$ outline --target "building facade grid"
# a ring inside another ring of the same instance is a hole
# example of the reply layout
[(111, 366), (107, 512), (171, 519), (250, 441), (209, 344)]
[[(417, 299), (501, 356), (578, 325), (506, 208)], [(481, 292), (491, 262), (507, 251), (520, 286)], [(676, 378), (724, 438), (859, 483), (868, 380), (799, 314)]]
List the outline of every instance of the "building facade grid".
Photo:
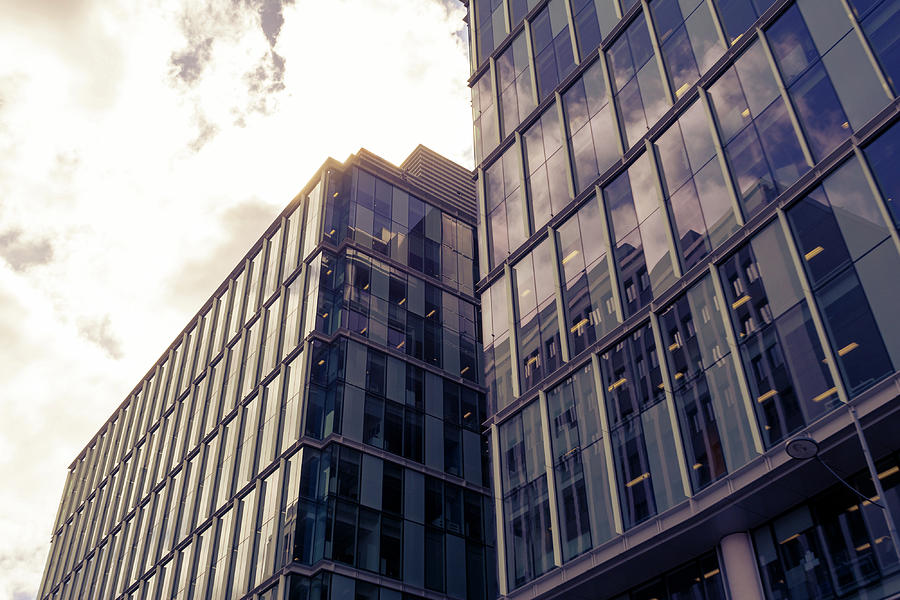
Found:
[[(885, 306), (898, 263), (896, 180), (891, 167), (900, 134), (896, 88), (899, 3), (846, 1), (556, 0), (529, 2), (487, 0), (470, 2), (473, 114), (478, 181), (484, 347), (489, 403), (488, 431), (494, 447), (498, 542), (507, 560), (499, 565), (500, 591), (513, 597), (608, 597), (646, 576), (626, 550), (655, 532), (661, 545), (692, 521), (675, 516), (707, 495), (740, 490), (742, 473), (783, 451), (783, 441), (849, 403), (860, 404), (897, 380), (896, 315)], [(876, 524), (849, 551), (857, 562), (877, 562), (864, 552), (878, 544), (877, 572), (811, 594), (845, 593), (881, 581), (896, 587), (896, 559)], [(777, 579), (764, 581), (766, 597), (796, 597), (806, 578), (788, 592)], [(626, 584), (601, 583), (612, 568), (621, 567), (639, 577)], [(696, 597), (725, 597), (718, 591), (691, 588)], [(889, 492), (891, 510), (900, 511), (895, 492)], [(678, 597), (692, 586), (661, 592)], [(549, 444), (545, 457), (528, 453)], [(766, 563), (759, 545), (759, 569)]]
[[(420, 147), (399, 169), (364, 151), (344, 164), (329, 160), (254, 247), (71, 466), (57, 518), (40, 598), (461, 598), (777, 598), (886, 597), (900, 592), (900, 561), (883, 510), (900, 517), (900, 455), (894, 433), (900, 393), (900, 329), (893, 300), (900, 292), (900, 185), (895, 166), (900, 149), (900, 0), (470, 0), (468, 6), (475, 161), (474, 192), (469, 172)], [(858, 493), (830, 483), (814, 466), (789, 463), (783, 443), (799, 432), (813, 437)], [(875, 487), (851, 432), (858, 413), (875, 454)]]
[(475, 299), (474, 196), (469, 172), (420, 146), (400, 169), (363, 150), (343, 164), (330, 160), (267, 231), (72, 465), (59, 511), (40, 598), (345, 598), (483, 598), (494, 595), (493, 517), (479, 426), (485, 418)]

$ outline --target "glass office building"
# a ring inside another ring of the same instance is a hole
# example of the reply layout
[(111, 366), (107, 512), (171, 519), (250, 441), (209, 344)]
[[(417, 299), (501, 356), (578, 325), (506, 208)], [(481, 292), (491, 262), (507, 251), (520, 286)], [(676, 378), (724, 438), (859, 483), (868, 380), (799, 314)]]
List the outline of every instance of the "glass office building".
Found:
[[(398, 169), (363, 151), (342, 164), (329, 160), (247, 255), (72, 465), (58, 516), (40, 598), (493, 599), (659, 600), (888, 598), (900, 595), (900, 557), (888, 515), (900, 522), (900, 234), (900, 0), (464, 0), (469, 16), (475, 174), (419, 147)], [(817, 440), (823, 461), (796, 462), (785, 453), (786, 441), (800, 434)], [(854, 419), (874, 459), (868, 467)]]
[[(900, 320), (896, 310), (900, 291), (900, 100), (900, 0), (469, 0), (471, 79), (479, 219), (480, 280), (487, 401), (486, 436), (491, 447), (500, 595), (516, 599), (572, 598), (589, 600), (884, 598), (900, 593), (900, 566), (884, 510), (900, 521)], [(818, 441), (824, 461), (860, 493), (845, 488), (818, 461), (791, 461), (784, 442), (801, 433)], [(875, 491), (848, 405), (858, 413), (885, 497)]]
[(71, 465), (53, 533), (51, 549), (39, 598), (329, 600), (493, 599), (496, 595), (494, 516), (489, 486), (490, 466), (480, 432), (487, 417), (477, 330), (475, 196), (472, 173), (420, 145), (399, 168), (363, 150), (342, 164), (329, 159), (256, 243)]

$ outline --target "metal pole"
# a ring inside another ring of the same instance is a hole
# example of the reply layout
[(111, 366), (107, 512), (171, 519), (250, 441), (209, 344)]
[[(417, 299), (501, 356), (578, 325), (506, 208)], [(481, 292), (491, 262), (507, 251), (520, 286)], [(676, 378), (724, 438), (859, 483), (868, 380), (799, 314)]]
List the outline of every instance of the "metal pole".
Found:
[(891, 536), (895, 554), (900, 558), (900, 538), (890, 510), (873, 460), (860, 422), (854, 405), (848, 404), (848, 410), (852, 418), (866, 461), (876, 492), (880, 500), (884, 503), (883, 508), (890, 536)]

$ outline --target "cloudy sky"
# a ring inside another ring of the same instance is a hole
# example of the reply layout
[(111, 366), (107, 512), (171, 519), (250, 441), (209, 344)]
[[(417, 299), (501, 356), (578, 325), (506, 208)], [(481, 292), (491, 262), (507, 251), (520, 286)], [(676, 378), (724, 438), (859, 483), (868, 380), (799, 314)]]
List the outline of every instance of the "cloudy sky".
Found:
[(363, 146), (397, 164), (420, 142), (471, 168), (472, 156), (464, 12), (458, 0), (51, 0), (0, 0), (0, 205), (0, 598), (35, 597), (47, 554), (51, 528), (68, 465), (246, 250), (328, 155), (342, 160)]

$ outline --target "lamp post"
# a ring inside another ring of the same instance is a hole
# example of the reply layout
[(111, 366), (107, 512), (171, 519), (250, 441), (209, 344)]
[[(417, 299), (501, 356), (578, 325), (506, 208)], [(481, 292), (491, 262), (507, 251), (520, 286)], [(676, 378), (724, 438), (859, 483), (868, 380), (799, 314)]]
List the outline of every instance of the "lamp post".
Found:
[(861, 425), (854, 405), (848, 405), (848, 411), (851, 416), (877, 496), (881, 502), (875, 502), (867, 498), (853, 487), (826, 464), (819, 455), (819, 445), (812, 437), (800, 436), (793, 438), (787, 442), (785, 450), (790, 457), (797, 460), (806, 460), (815, 458), (843, 484), (859, 496), (876, 505), (883, 510), (895, 553), (900, 559), (900, 538), (891, 511), (887, 505), (885, 495)]

